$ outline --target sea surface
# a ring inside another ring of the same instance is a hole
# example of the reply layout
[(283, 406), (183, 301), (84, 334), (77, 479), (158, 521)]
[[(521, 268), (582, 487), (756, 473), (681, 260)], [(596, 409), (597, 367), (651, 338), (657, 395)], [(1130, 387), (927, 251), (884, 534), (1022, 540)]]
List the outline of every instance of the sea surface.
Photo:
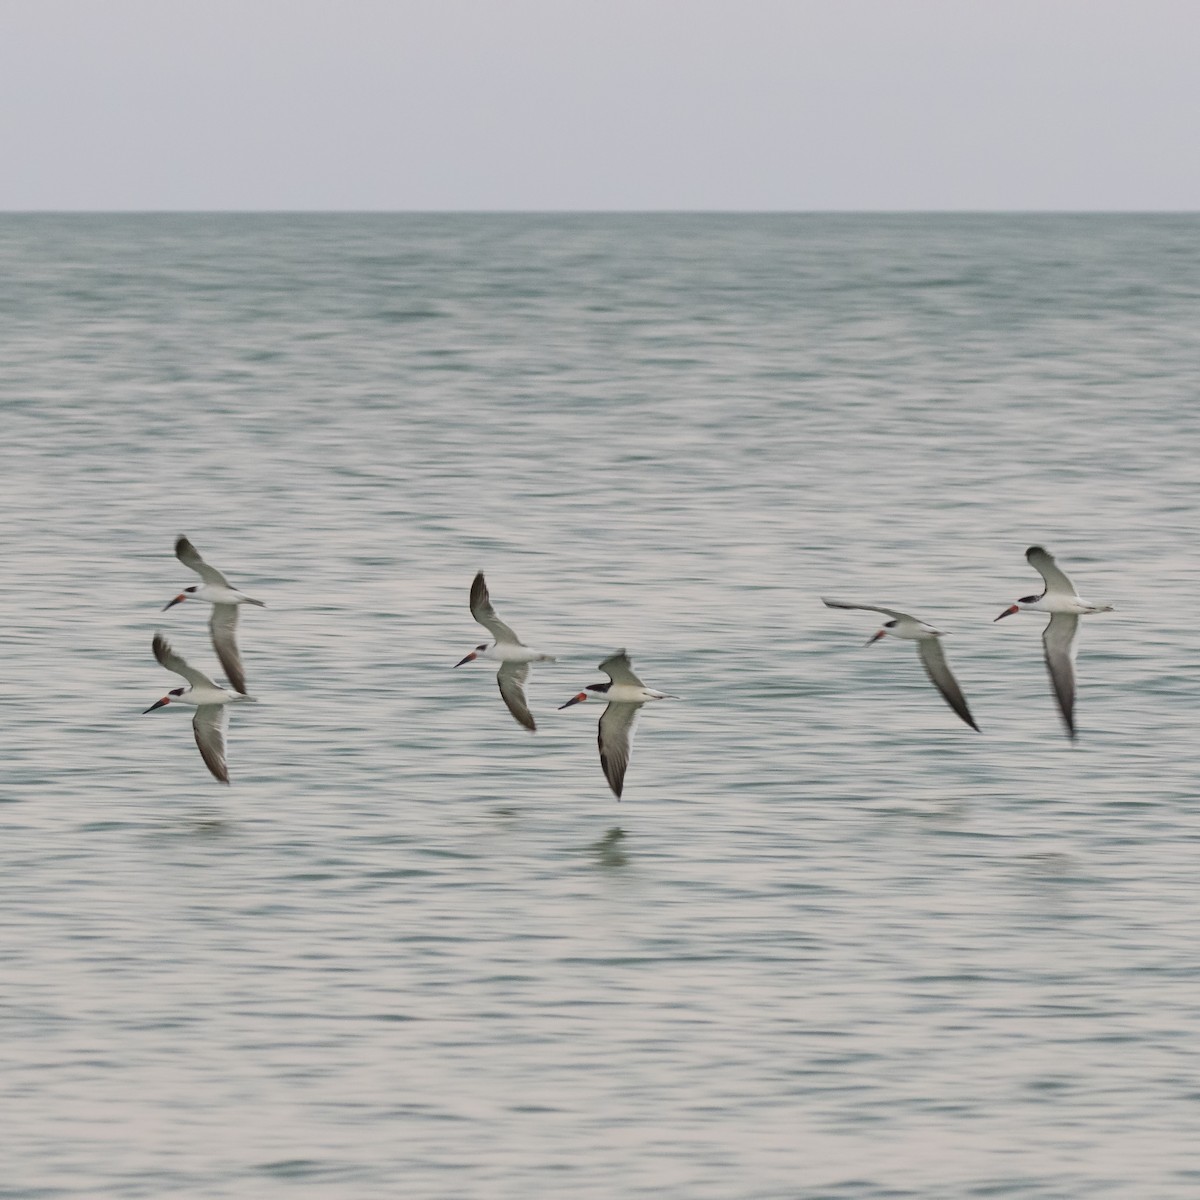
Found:
[[(1183, 216), (8, 215), (0, 218), (0, 749), (0, 1198), (410, 1199), (1179, 1198), (1200, 1196), (1200, 217)], [(203, 603), (161, 607), (195, 578), (171, 554), (178, 532), (266, 608), (242, 612), (241, 645), (255, 705), (232, 711), (227, 789), (204, 770), (183, 706), (141, 712), (177, 683), (150, 655), (154, 630), (215, 675)], [(1081, 621), (1077, 744), (1065, 738), (1042, 665), (1041, 616), (994, 617), (1042, 584), (1023, 556), (1033, 542), (1051, 549), (1086, 598), (1116, 609)], [(557, 711), (622, 646), (647, 684), (678, 696), (644, 709), (622, 802), (610, 793), (597, 762), (594, 703)], [(533, 737), (512, 721), (487, 664), (452, 665), (486, 637), (467, 611), (470, 578), (483, 568), (499, 615), (556, 661), (532, 671)], [(876, 642), (876, 614), (825, 609), (821, 595), (909, 610), (936, 625), (983, 734), (963, 725), (928, 684), (910, 642)]]

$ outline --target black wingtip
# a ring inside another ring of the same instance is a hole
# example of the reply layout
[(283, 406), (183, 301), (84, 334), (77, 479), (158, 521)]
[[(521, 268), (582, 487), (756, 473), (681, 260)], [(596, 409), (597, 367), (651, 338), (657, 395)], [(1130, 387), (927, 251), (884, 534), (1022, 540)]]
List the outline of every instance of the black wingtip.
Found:
[(952, 709), (961, 718), (962, 722), (978, 733), (982, 732), (969, 711), (963, 711), (951, 705)]

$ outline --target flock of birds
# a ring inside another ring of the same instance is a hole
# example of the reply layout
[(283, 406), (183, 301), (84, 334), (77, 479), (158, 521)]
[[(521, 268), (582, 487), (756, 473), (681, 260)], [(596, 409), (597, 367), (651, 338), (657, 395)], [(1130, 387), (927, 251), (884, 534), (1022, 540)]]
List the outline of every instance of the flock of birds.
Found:
[[(586, 701), (593, 695), (606, 698), (607, 704), (599, 722), (598, 743), (602, 770), (617, 799), (621, 797), (637, 719), (642, 706), (650, 701), (677, 697), (646, 687), (633, 671), (627, 652), (623, 648), (600, 663), (598, 669), (608, 675), (609, 682), (590, 685), (559, 707), (560, 711)], [(479, 571), (473, 580), (470, 595), (470, 610), (475, 620), (496, 638), (493, 643), (482, 643), (464, 657), (456, 666), (481, 658), (500, 662), (497, 679), (501, 697), (516, 720), (531, 732), (536, 731), (536, 724), (526, 703), (525, 686), (531, 663), (537, 661), (556, 661), (553, 657), (525, 646), (510, 627), (499, 619), (492, 605), (483, 573)]]
[[(233, 690), (222, 688), (176, 653), (160, 633), (155, 634), (151, 647), (159, 664), (186, 680), (189, 686), (172, 690), (147, 709), (147, 713), (174, 702), (194, 706), (193, 731), (202, 758), (215, 779), (227, 785), (226, 736), (229, 705), (255, 701), (246, 691), (246, 678), (235, 639), (240, 605), (266, 606), (233, 586), (203, 559), (187, 537), (180, 535), (175, 544), (176, 558), (199, 575), (203, 583), (185, 588), (166, 605), (164, 611), (190, 598), (212, 605), (209, 627), (214, 649)], [(1112, 606), (1086, 603), (1050, 553), (1038, 545), (1026, 550), (1026, 559), (1043, 578), (1043, 593), (1022, 597), (1002, 612), (995, 621), (1019, 612), (1050, 613), (1043, 635), (1045, 658), (1055, 698), (1069, 737), (1075, 739), (1075, 653), (1079, 616), (1112, 611)], [(563, 710), (597, 697), (607, 702), (598, 725), (599, 756), (603, 773), (617, 799), (621, 798), (638, 716), (645, 703), (674, 697), (646, 686), (635, 673), (624, 648), (598, 664), (609, 682), (591, 684), (558, 707)], [(537, 727), (524, 693), (532, 662), (554, 662), (556, 658), (527, 646), (495, 612), (482, 571), (470, 585), (470, 612), (495, 640), (479, 644), (454, 666), (481, 659), (498, 663), (497, 680), (501, 698), (517, 722), (532, 733)], [(940, 643), (942, 632), (910, 614), (876, 605), (822, 599), (828, 607), (876, 612), (891, 618), (867, 641), (869, 645), (888, 635), (917, 642), (918, 655), (931, 681), (955, 713), (974, 730), (979, 731), (960, 686), (950, 670)]]
[[(1069, 738), (1076, 738), (1074, 714), (1076, 691), (1075, 656), (1079, 616), (1113, 611), (1112, 605), (1095, 605), (1082, 600), (1070, 579), (1057, 565), (1053, 556), (1039, 545), (1026, 550), (1026, 559), (1043, 578), (1045, 586), (1041, 594), (1022, 597), (996, 617), (997, 621), (1019, 612), (1049, 613), (1051, 617), (1043, 632), (1045, 660), (1052, 686)], [(965, 698), (947, 663), (938, 639), (942, 633), (912, 615), (879, 606), (848, 603), (822, 598), (828, 607), (879, 612), (892, 618), (868, 641), (868, 645), (888, 634), (917, 642), (918, 654), (929, 677), (949, 705), (965, 723), (978, 732), (979, 728), (971, 714)]]
[(232, 687), (232, 692), (221, 687), (175, 652), (161, 634), (156, 633), (152, 642), (153, 655), (163, 667), (185, 679), (190, 686), (172, 690), (144, 711), (143, 715), (174, 702), (194, 706), (193, 729), (200, 754), (213, 776), (223, 783), (229, 783), (226, 755), (226, 736), (229, 705), (255, 701), (246, 691), (246, 680), (236, 640), (239, 605), (246, 604), (265, 607), (264, 603), (232, 587), (221, 573), (206, 563), (187, 537), (181, 535), (175, 542), (175, 557), (200, 576), (203, 583), (185, 588), (163, 607), (165, 611), (191, 598), (207, 601), (212, 607), (209, 626), (214, 649)]

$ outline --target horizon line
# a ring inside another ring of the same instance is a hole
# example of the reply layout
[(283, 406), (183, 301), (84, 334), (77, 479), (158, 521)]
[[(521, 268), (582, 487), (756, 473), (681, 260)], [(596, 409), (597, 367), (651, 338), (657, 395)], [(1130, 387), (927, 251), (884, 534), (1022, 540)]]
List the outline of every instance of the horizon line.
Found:
[(1200, 216), (1200, 208), (828, 208), (570, 208), (497, 208), (477, 207), (419, 208), (277, 208), (270, 207), (170, 208), (130, 208), (86, 207), (0, 208), (0, 216), (68, 216), (75, 215), (152, 216), (188, 215), (373, 216), (821, 216)]

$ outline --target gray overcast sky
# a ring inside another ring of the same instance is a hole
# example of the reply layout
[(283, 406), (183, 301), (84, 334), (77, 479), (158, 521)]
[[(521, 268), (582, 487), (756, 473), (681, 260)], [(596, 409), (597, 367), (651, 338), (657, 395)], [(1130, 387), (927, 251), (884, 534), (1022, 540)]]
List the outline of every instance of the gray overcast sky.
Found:
[(239, 0), (0, 0), (0, 209), (1197, 209), (1200, 205), (1200, 0)]

